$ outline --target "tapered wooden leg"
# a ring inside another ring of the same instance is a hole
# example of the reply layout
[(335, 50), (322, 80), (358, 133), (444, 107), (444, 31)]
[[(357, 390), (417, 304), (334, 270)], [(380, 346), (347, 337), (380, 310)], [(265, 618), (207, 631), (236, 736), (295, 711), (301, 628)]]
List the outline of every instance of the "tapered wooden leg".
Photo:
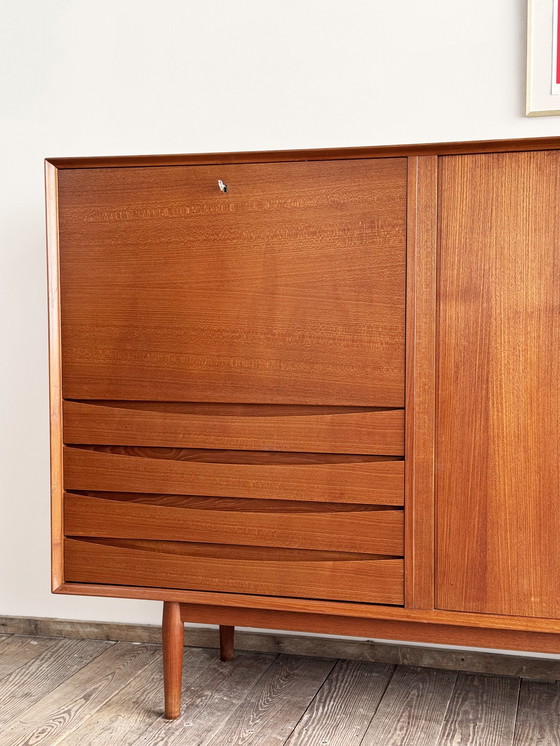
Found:
[(181, 619), (180, 604), (176, 602), (164, 602), (162, 628), (164, 683), (165, 709), (165, 718), (174, 719), (180, 715), (181, 703), (182, 674), (184, 636), (184, 626)]
[(235, 626), (228, 626), (220, 625), (220, 659), (223, 661), (231, 661), (234, 657), (234, 636)]

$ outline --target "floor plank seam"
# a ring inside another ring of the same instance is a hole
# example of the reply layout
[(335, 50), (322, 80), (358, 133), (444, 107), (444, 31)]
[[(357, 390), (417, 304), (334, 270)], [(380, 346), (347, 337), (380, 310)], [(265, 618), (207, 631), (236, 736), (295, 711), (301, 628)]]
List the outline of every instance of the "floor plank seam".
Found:
[(437, 740), (434, 745), (435, 746), (439, 745), (441, 741), (444, 728), (447, 722), (450, 710), (450, 706), (454, 695), (458, 685), (458, 681), (460, 672), (456, 670), (455, 674), (455, 678), (452, 689), (448, 698), (440, 725), (439, 730), (437, 734)]
[(522, 692), (522, 684), (524, 679), (520, 677), (518, 690), (517, 695), (516, 707), (515, 712), (515, 720), (513, 729), (512, 746), (514, 746), (517, 742), (517, 737), (519, 721), (520, 705), (521, 696)]
[(287, 737), (284, 742), (282, 746), (286, 746), (302, 720), (306, 717), (305, 716), (319, 695), (319, 694), (326, 684), (333, 671), (335, 667), (338, 663), (340, 659), (333, 659), (333, 664), (324, 679), (320, 686), (295, 724)]
[(367, 725), (364, 730), (364, 733), (361, 739), (358, 746), (361, 746), (365, 739), (367, 735), (369, 729), (385, 697), (391, 683), (399, 667), (398, 665), (394, 665), (392, 673), (390, 677), (387, 681), (382, 694), (370, 717), (368, 718)]
[[(252, 693), (256, 690), (263, 678), (265, 678), (269, 671), (280, 658), (285, 654), (281, 653), (277, 653), (274, 657), (270, 664), (255, 681), (251, 687), (247, 690), (245, 698), (246, 700), (250, 699)], [(242, 701), (235, 705), (228, 717), (220, 727), (213, 733), (213, 737), (216, 737), (235, 713), (243, 706), (244, 702)]]

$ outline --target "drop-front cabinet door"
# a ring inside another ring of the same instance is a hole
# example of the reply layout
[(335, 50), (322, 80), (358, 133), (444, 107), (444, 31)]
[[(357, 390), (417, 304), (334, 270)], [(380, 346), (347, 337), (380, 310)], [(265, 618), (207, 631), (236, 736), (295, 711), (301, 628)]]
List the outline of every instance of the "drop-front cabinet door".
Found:
[(560, 610), (560, 152), (525, 152), (442, 157), (440, 169), (440, 212), (439, 371), (437, 501), (439, 513), (437, 602), (440, 609), (557, 618)]
[(406, 158), (389, 159), (196, 166), (66, 169), (59, 172), (63, 398), (82, 399), (344, 405), (399, 407), (404, 406), (404, 315), (406, 208)]

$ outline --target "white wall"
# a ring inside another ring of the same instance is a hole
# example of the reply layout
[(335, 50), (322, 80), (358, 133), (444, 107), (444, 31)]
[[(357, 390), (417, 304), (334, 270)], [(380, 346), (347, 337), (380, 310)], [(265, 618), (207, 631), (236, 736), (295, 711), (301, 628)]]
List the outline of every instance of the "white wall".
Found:
[(0, 209), (0, 491), (0, 614), (157, 623), (160, 618), (160, 603), (54, 596), (49, 591), (48, 391), (43, 188), (43, 157), (298, 148), (560, 135), (559, 118), (524, 119), (525, 0), (197, 0), (22, 0), (2, 4), (0, 31), (0, 146), (1, 150)]

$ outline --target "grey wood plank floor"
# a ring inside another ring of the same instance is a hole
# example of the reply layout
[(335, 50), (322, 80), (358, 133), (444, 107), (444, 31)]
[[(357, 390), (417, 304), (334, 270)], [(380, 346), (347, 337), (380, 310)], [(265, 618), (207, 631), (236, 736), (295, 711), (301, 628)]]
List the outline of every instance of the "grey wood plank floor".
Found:
[(242, 652), (229, 663), (219, 662), (217, 650), (188, 648), (185, 653), (183, 714), (177, 721), (166, 721), (162, 716), (161, 649), (158, 645), (39, 637), (1, 636), (0, 641), (0, 746), (173, 746), (439, 746), (560, 746), (560, 681), (537, 681), (387, 664)]

